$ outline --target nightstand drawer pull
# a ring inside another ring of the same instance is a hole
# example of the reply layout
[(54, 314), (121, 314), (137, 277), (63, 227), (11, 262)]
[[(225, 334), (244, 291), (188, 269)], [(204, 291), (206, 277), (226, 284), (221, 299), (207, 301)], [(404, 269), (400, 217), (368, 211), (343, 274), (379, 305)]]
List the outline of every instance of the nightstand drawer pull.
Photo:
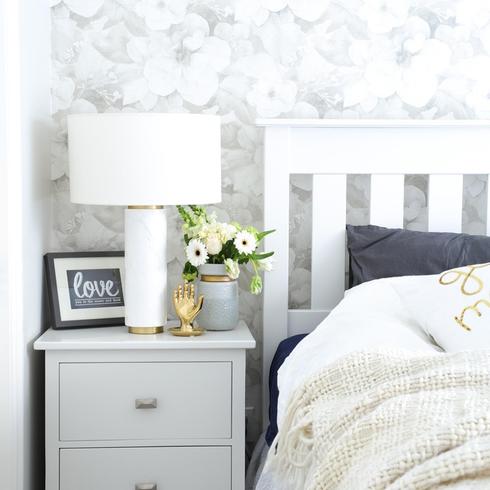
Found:
[(157, 484), (155, 483), (141, 483), (135, 485), (135, 490), (157, 490)]
[[(136, 399), (135, 402), (135, 408), (138, 409), (150, 409), (157, 408), (157, 399), (155, 398), (142, 398), (140, 399)], [(153, 490), (153, 488), (157, 489), (156, 488), (156, 486), (154, 487), (150, 487), (149, 486), (149, 490)], [(143, 489), (141, 490), (147, 490), (145, 489), (147, 488)]]

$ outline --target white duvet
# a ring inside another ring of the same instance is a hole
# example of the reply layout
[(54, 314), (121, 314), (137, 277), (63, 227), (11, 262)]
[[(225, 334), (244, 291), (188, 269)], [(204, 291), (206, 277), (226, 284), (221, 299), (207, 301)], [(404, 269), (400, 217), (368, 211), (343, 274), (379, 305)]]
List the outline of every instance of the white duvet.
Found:
[[(343, 300), (317, 328), (297, 346), (284, 363), (278, 373), (279, 398), (278, 403), (278, 426), (280, 430), (288, 402), (294, 391), (312, 375), (337, 359), (356, 351), (383, 348), (391, 348), (424, 354), (442, 351), (411, 318), (394, 287), (402, 278), (390, 278), (368, 282), (347, 291)], [(279, 490), (278, 477), (270, 471), (266, 471), (261, 475), (256, 490)]]
[(404, 278), (390, 278), (368, 282), (347, 291), (344, 299), (316, 329), (297, 346), (281, 367), (278, 373), (279, 398), (278, 403), (278, 425), (279, 429), (289, 399), (296, 388), (317, 371), (343, 356), (355, 351), (386, 347), (424, 353), (434, 353), (440, 350), (410, 317), (393, 286)]

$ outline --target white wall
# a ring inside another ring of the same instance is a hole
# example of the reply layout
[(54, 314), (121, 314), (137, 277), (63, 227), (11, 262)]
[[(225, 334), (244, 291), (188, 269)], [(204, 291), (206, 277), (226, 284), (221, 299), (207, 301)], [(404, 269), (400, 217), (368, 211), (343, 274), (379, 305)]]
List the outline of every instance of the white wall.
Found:
[[(50, 114), (50, 21), (48, 3), (35, 0), (10, 1), (0, 0), (1, 9), (3, 48), (2, 52), (3, 80), (0, 101), (3, 123), (0, 123), (0, 144), (2, 148), (2, 185), (8, 192), (1, 192), (7, 206), (1, 206), (0, 219), (7, 224), (7, 234), (3, 232), (1, 240), (1, 265), (7, 265), (8, 280), (0, 276), (3, 287), (8, 286), (7, 295), (1, 295), (3, 304), (0, 328), (8, 353), (3, 353), (9, 365), (0, 381), (1, 392), (9, 394), (9, 400), (0, 399), (0, 413), (7, 414), (8, 428), (11, 440), (0, 438), (0, 454), (6, 454), (10, 478), (5, 490), (31, 490), (43, 488), (43, 368), (42, 355), (32, 350), (32, 344), (43, 328), (42, 288), (43, 284), (42, 257), (46, 249), (50, 226), (49, 168)], [(7, 390), (3, 389), (7, 382)]]
[[(0, 473), (3, 477), (7, 488), (11, 488), (13, 484), (13, 473), (14, 461), (9, 450), (14, 434), (10, 426), (10, 396), (9, 383), (10, 375), (9, 366), (8, 307), (8, 298), (7, 293), (8, 289), (7, 254), (7, 235), (6, 231), (7, 213), (7, 171), (5, 159), (6, 155), (5, 146), (6, 139), (5, 124), (5, 100), (3, 96), (5, 92), (4, 75), (4, 65), (5, 61), (4, 50), (4, 36), (0, 36), (0, 95), (0, 132), (0, 221), (3, 225), (0, 232), (0, 335), (4, 341), (0, 343)], [(3, 5), (0, 1), (0, 19), (4, 19)], [(4, 32), (1, 27), (0, 32)]]
[(50, 228), (50, 165), (49, 161), (51, 113), (50, 108), (51, 67), (50, 60), (51, 41), (50, 16), (48, 2), (36, 0), (23, 0), (21, 24), (22, 30), (22, 132), (21, 136), (23, 169), (22, 181), (23, 201), (23, 214), (22, 218), (23, 230), (22, 250), (23, 254), (23, 325), (24, 407), (23, 490), (38, 489), (44, 488), (43, 482), (44, 410), (44, 375), (43, 354), (32, 350), (32, 344), (42, 331), (43, 266), (42, 257), (47, 250)]

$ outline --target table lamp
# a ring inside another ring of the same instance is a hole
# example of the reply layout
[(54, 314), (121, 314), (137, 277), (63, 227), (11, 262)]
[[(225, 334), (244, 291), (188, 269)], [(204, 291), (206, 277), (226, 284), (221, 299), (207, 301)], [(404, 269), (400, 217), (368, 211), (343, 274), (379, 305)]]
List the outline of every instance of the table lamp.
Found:
[(151, 334), (163, 332), (167, 317), (166, 211), (163, 206), (182, 204), (207, 204), (221, 201), (220, 117), (211, 115), (152, 113), (111, 113), (97, 114), (90, 113), (68, 115), (68, 130), (71, 202), (95, 205), (126, 206), (125, 215), (125, 322), (130, 333)]

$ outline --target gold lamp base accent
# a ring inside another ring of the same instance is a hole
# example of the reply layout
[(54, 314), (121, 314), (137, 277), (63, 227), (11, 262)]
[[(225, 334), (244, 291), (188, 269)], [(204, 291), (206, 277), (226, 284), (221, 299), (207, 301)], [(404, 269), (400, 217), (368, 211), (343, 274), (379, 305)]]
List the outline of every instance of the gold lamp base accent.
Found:
[(135, 334), (146, 335), (163, 333), (164, 331), (164, 327), (162, 326), (148, 327), (144, 327), (128, 326), (128, 333)]

